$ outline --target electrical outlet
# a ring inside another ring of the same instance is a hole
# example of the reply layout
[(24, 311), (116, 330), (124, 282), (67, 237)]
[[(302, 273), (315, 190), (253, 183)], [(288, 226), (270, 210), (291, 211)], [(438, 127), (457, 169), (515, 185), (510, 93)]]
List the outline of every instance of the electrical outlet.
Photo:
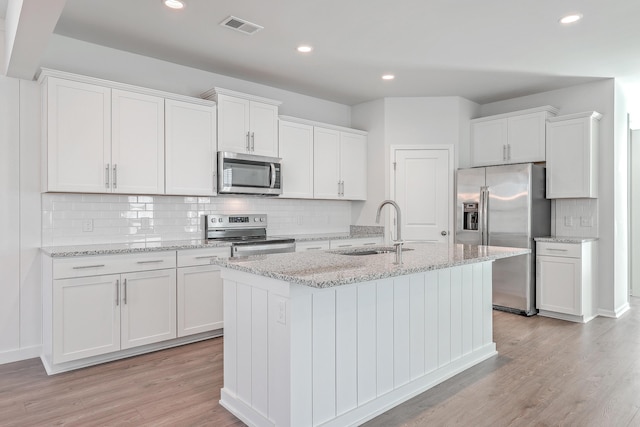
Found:
[(591, 217), (581, 217), (580, 219), (580, 223), (581, 227), (593, 227), (593, 218)]
[(564, 219), (564, 225), (567, 227), (573, 227), (574, 225), (574, 221), (572, 216), (565, 216)]
[(82, 223), (82, 228), (83, 232), (93, 232), (93, 220), (91, 219), (84, 219)]
[(286, 325), (286, 301), (284, 300), (279, 300), (278, 303), (277, 322), (282, 323), (280, 324)]

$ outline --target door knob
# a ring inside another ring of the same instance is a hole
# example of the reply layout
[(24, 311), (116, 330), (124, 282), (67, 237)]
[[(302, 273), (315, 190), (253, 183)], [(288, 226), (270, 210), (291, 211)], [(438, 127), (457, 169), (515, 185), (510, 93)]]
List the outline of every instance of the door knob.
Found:
[(447, 231), (441, 231), (441, 234), (442, 236), (446, 236), (448, 234)]

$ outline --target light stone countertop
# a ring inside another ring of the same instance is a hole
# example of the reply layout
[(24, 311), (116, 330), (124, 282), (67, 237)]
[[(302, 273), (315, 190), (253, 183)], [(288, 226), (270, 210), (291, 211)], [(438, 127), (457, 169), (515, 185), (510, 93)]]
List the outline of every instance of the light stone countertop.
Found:
[(546, 237), (537, 237), (533, 239), (537, 242), (560, 243), (579, 244), (584, 242), (595, 241), (599, 238), (581, 237), (565, 237), (550, 236)]
[[(530, 249), (455, 244), (421, 243), (405, 245), (403, 255), (403, 265), (394, 265), (395, 253), (389, 253), (359, 256), (344, 255), (345, 250), (336, 250), (252, 256), (248, 257), (214, 261), (215, 264), (228, 268), (288, 282), (319, 288), (326, 288), (336, 286), (447, 268), (461, 265), (493, 260), (530, 253)], [(361, 249), (371, 250), (377, 247), (369, 246)]]
[(212, 240), (200, 239), (192, 240), (181, 240), (153, 242), (131, 243), (109, 244), (82, 245), (72, 246), (41, 247), (43, 253), (51, 257), (72, 257), (102, 255), (120, 254), (163, 251), (193, 249), (223, 247), (230, 247), (232, 243)]

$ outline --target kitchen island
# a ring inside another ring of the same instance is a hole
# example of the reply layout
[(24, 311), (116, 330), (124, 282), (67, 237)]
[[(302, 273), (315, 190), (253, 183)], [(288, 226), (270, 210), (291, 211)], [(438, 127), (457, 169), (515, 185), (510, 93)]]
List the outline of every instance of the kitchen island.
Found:
[[(394, 252), (360, 255), (359, 250), (282, 254), (215, 261), (221, 266), (224, 283), (224, 380), (220, 403), (249, 426), (337, 426), (358, 425), (496, 354), (492, 333), (492, 262), (497, 259), (528, 253), (528, 249), (467, 245), (406, 244), (403, 265), (394, 264)], [(372, 252), (371, 246), (361, 249)]]

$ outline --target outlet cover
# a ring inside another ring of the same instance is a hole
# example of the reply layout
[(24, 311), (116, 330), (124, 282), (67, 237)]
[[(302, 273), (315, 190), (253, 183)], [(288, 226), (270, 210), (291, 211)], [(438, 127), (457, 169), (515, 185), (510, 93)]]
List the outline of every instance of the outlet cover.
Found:
[(82, 223), (82, 228), (83, 232), (93, 232), (93, 220), (91, 219), (84, 219)]
[(573, 217), (571, 216), (565, 216), (564, 219), (564, 225), (568, 227), (573, 227), (574, 225)]

